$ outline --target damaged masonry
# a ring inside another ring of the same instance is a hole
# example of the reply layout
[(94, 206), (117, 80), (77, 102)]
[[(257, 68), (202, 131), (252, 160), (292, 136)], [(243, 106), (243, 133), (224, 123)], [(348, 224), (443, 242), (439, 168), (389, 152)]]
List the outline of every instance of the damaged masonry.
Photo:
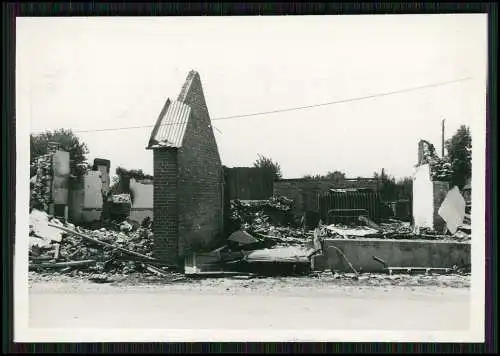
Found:
[(377, 192), (362, 186), (354, 188), (331, 185), (312, 198), (314, 209), (305, 209), (298, 214), (297, 200), (278, 194), (275, 181), (273, 191), (264, 199), (238, 199), (228, 193), (228, 177), (222, 164), (212, 128), (199, 74), (191, 70), (176, 101), (167, 100), (152, 131), (147, 147), (153, 153), (154, 175), (152, 182), (152, 216), (139, 221), (130, 219), (131, 198), (129, 194), (112, 194), (105, 199), (107, 212), (97, 228), (89, 228), (70, 223), (67, 212), (71, 206), (60, 213), (49, 207), (55, 202), (68, 206), (71, 202), (61, 191), (54, 189), (50, 155), (41, 157), (33, 181), (32, 199), (38, 201), (30, 212), (30, 270), (53, 271), (86, 277), (94, 282), (110, 282), (123, 275), (138, 272), (172, 281), (205, 276), (235, 276), (311, 275), (315, 271), (328, 270), (335, 274), (348, 273), (356, 277), (363, 273), (446, 273), (466, 271), (470, 268), (470, 200), (465, 192), (449, 185), (447, 178), (449, 167), (436, 158), (432, 145), (423, 140), (419, 145), (419, 160), (413, 180), (412, 220), (403, 221), (382, 212), (380, 198)]

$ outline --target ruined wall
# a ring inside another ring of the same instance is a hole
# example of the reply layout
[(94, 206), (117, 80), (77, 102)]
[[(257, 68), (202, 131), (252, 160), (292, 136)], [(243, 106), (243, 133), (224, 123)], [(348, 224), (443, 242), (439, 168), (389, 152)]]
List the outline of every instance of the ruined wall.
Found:
[(216, 244), (221, 237), (223, 228), (223, 169), (203, 93), (200, 79), (198, 73), (190, 73), (191, 79), (190, 85), (183, 89), (178, 99), (191, 107), (191, 116), (188, 122), (182, 145), (178, 152), (178, 180), (179, 244), (179, 255), (183, 256), (193, 250), (201, 249)]
[(82, 221), (87, 222), (99, 220), (102, 212), (103, 201), (102, 192), (102, 187), (101, 172), (97, 171), (88, 171), (84, 177), (84, 201), (82, 215)]
[(432, 228), (433, 224), (433, 187), (430, 175), (429, 165), (422, 165), (417, 167), (413, 177), (412, 191), (413, 201), (413, 222), (416, 227), (428, 228)]
[(102, 188), (105, 192), (106, 191), (108, 190), (110, 186), (110, 182), (109, 167), (105, 165), (98, 165), (97, 167), (97, 171), (101, 173)]
[[(69, 185), (69, 218), (75, 223), (82, 223), (100, 220), (103, 209), (103, 198), (102, 193), (109, 184), (109, 171), (106, 165), (94, 165), (95, 170), (88, 171), (81, 179), (72, 179)], [(130, 187), (134, 194), (134, 201), (129, 218), (138, 222), (142, 222), (144, 218), (148, 217), (153, 218), (153, 184), (144, 184), (131, 178)]]
[(154, 253), (156, 257), (171, 261), (175, 264), (177, 260), (178, 244), (178, 192), (177, 188), (178, 178), (177, 153), (177, 149), (171, 148), (164, 148), (153, 150), (154, 177), (153, 194), (153, 210), (154, 218), (153, 222), (154, 244)]
[(449, 182), (443, 181), (432, 181), (431, 179), (429, 165), (425, 164), (417, 167), (413, 180), (413, 219), (416, 227), (427, 228), (431, 228), (439, 232), (443, 232), (446, 224), (443, 219), (439, 216), (438, 211), (449, 190)]
[(273, 191), (275, 195), (281, 195), (293, 200), (294, 202), (293, 212), (296, 214), (301, 214), (307, 211), (317, 211), (319, 207), (318, 204), (318, 194), (327, 192), (329, 189), (366, 188), (376, 190), (377, 188), (377, 182), (369, 179), (351, 180), (347, 180), (339, 182), (333, 182), (330, 180), (316, 180), (294, 179), (282, 179), (274, 182), (274, 187)]
[(52, 159), (52, 166), (53, 172), (52, 187), (53, 203), (67, 205), (69, 201), (69, 190), (70, 168), (70, 157), (69, 152), (59, 150), (54, 153)]
[(134, 196), (134, 200), (131, 208), (130, 217), (131, 220), (134, 220), (140, 223), (147, 217), (153, 220), (153, 186), (152, 182), (148, 183), (137, 182), (133, 177), (130, 181), (130, 188)]
[(69, 195), (68, 212), (70, 221), (76, 224), (82, 223), (83, 218), (83, 209), (85, 196), (85, 192), (83, 178), (77, 179), (75, 178), (70, 180), (69, 189)]
[(471, 263), (471, 243), (446, 241), (402, 240), (368, 239), (329, 239), (325, 241), (326, 254), (314, 257), (313, 269), (319, 270), (333, 268), (338, 271), (351, 272), (350, 267), (342, 256), (334, 249), (327, 247), (334, 246), (340, 249), (358, 272), (381, 272), (385, 269), (380, 263), (374, 260), (373, 256), (380, 258), (390, 266), (399, 267), (415, 267), (448, 268), (455, 266), (462, 266)]

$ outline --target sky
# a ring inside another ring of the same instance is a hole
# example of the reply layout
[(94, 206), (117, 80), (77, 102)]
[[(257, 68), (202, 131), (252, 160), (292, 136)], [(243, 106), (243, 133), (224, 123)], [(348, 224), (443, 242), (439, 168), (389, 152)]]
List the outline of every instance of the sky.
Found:
[[(336, 170), (345, 172), (348, 177), (369, 177), (381, 169), (398, 178), (411, 175), (417, 160), (417, 146), (420, 139), (429, 140), (441, 153), (441, 120), (445, 118), (445, 139), (450, 138), (460, 125), (474, 126), (474, 122), (484, 121), (487, 63), (487, 16), (482, 14), (466, 15), (394, 15), (241, 17), (67, 18), (17, 18), (16, 49), (16, 120), (28, 120), (30, 133), (69, 127), (89, 146), (89, 162), (96, 158), (110, 159), (112, 172), (119, 166), (152, 174), (153, 153), (146, 149), (152, 127), (121, 130), (96, 131), (92, 130), (154, 125), (167, 98), (176, 99), (190, 69), (199, 72), (223, 164), (230, 167), (251, 166), (259, 153), (280, 163), (284, 178), (299, 178), (306, 174), (322, 174)], [(284, 112), (223, 120), (217, 118), (336, 102), (340, 103)], [(484, 124), (472, 130), (472, 138), (484, 135)], [(423, 86), (426, 88), (391, 95), (376, 95)], [(449, 84), (428, 87), (443, 82)], [(372, 98), (348, 101), (368, 96)]]

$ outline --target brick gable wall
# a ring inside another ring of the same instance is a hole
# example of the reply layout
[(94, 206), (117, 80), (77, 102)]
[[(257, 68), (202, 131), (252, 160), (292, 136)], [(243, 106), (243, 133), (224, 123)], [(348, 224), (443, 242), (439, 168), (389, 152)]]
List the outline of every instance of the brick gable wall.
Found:
[(154, 243), (154, 253), (155, 257), (172, 261), (173, 265), (177, 262), (178, 248), (178, 174), (177, 149), (173, 148), (164, 148), (153, 150), (154, 176), (153, 201), (153, 211), (154, 217), (153, 221)]
[(211, 124), (199, 76), (195, 74), (186, 93), (181, 93), (179, 99), (183, 99), (184, 103), (191, 107), (191, 116), (187, 126), (182, 147), (179, 150), (178, 162), (179, 168), (179, 228), (180, 240), (179, 253), (183, 255), (191, 251), (216, 246), (222, 238), (223, 222), (223, 170), (217, 145)]
[(212, 248), (221, 244), (223, 235), (223, 180), (223, 170), (220, 157), (212, 127), (199, 76), (196, 72), (191, 72), (188, 77), (181, 91), (178, 100), (191, 107), (191, 112), (183, 138), (182, 147), (178, 148), (154, 148), (154, 182), (153, 201), (154, 211), (153, 228), (155, 243), (155, 255), (159, 258), (170, 260), (177, 264), (182, 263), (182, 258), (192, 251)]

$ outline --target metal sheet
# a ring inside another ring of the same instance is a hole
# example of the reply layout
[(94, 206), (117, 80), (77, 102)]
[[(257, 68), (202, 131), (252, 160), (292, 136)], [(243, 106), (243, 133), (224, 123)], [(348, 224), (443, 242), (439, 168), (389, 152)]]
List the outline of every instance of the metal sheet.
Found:
[(281, 262), (304, 263), (308, 263), (309, 259), (308, 257), (312, 251), (311, 249), (304, 249), (292, 246), (291, 247), (287, 247), (270, 249), (266, 249), (253, 251), (247, 255), (246, 254), (245, 260), (250, 263), (255, 262)]
[(164, 116), (160, 119), (160, 123), (156, 135), (151, 139), (157, 142), (159, 147), (173, 147), (177, 148), (181, 147), (189, 118), (190, 117), (191, 109), (188, 105), (178, 101), (174, 101), (169, 106)]

